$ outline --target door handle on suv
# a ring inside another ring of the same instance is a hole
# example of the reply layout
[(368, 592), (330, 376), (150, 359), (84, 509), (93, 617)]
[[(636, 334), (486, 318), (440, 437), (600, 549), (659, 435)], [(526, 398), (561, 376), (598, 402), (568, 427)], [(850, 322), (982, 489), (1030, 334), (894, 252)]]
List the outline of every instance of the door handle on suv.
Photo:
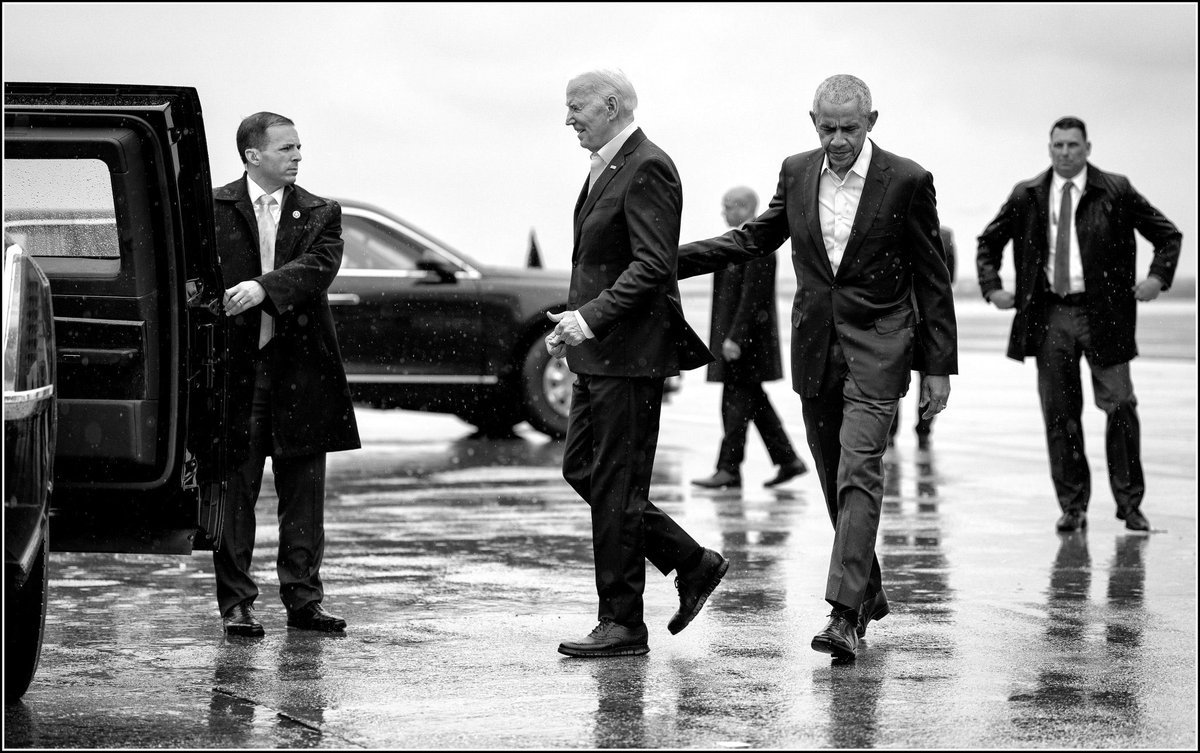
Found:
[(334, 293), (328, 295), (328, 300), (330, 305), (358, 305), (361, 300), (359, 295), (351, 293)]

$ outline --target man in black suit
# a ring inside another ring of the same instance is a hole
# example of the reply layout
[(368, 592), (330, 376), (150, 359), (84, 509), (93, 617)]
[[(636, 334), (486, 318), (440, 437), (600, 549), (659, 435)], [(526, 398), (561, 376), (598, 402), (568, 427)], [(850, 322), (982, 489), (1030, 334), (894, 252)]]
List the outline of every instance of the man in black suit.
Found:
[(883, 457), (900, 396), (907, 390), (916, 355), (921, 369), (920, 404), (929, 418), (944, 409), (950, 392), (950, 375), (957, 372), (956, 322), (948, 272), (941, 247), (932, 175), (915, 162), (877, 148), (866, 136), (877, 120), (868, 86), (857, 77), (842, 74), (829, 77), (817, 88), (810, 116), (823, 148), (785, 158), (776, 191), (766, 211), (737, 230), (680, 248), (680, 278), (719, 270), (730, 262), (742, 262), (772, 254), (789, 237), (798, 282), (792, 317), (792, 386), (800, 394), (808, 441), (835, 532), (824, 598), (832, 608), (826, 627), (813, 638), (812, 648), (839, 657), (854, 657), (869, 622), (886, 616), (890, 610), (875, 549), (883, 495)]
[[(1084, 122), (1067, 116), (1055, 122), (1050, 131), (1051, 168), (1036, 177), (1016, 185), (1000, 212), (978, 238), (977, 271), (983, 297), (1000, 309), (1016, 308), (1006, 356), (1022, 362), (1027, 355), (1036, 357), (1039, 393), (1049, 451), (1051, 476), (1062, 513), (1056, 524), (1058, 532), (1072, 532), (1086, 527), (1091, 488), (1082, 427), (1081, 354), (1089, 363), (1096, 405), (1107, 415), (1105, 442), (1110, 485), (1116, 504), (1116, 515), (1129, 530), (1146, 531), (1151, 527), (1140, 509), (1145, 490), (1140, 454), (1140, 426), (1128, 363), (1136, 356), (1136, 302), (1153, 300), (1173, 282), (1183, 237), (1177, 227), (1138, 193), (1126, 177), (1102, 171), (1088, 162), (1091, 147)], [(1136, 231), (1153, 244), (1153, 257), (1147, 277), (1136, 282)], [(1012, 241), (1016, 282), (1015, 294), (1003, 289), (999, 274), (1005, 246)]]
[(358, 448), (361, 444), (326, 293), (338, 270), (343, 252), (340, 205), (295, 186), (300, 159), (300, 142), (293, 121), (273, 113), (260, 112), (241, 121), (236, 142), (246, 170), (244, 176), (214, 191), (215, 234), (225, 283), (224, 312), (230, 317), (229, 356), (230, 477), (221, 543), (214, 555), (218, 602), (226, 634), (261, 637), (265, 630), (254, 614), (253, 603), (260, 592), (251, 575), (255, 530), (255, 508), (262, 481), (266, 457), (270, 456), (278, 498), (279, 546), (276, 567), (288, 627), (327, 632), (344, 632), (345, 620), (324, 610), (320, 569), (325, 545), (323, 519), (326, 452)]
[(646, 558), (665, 575), (674, 570), (681, 605), (667, 626), (674, 635), (689, 624), (726, 572), (729, 562), (717, 552), (703, 547), (648, 498), (658, 434), (665, 378), (712, 361), (711, 354), (683, 317), (675, 271), (683, 193), (673, 161), (633, 124), (637, 95), (623, 73), (597, 70), (572, 78), (566, 89), (567, 124), (577, 132), (581, 146), (592, 153), (592, 170), (575, 208), (573, 260), (567, 311), (549, 316), (558, 323), (545, 340), (552, 355), (564, 355), (575, 376), (563, 464), (564, 477), (591, 507), (599, 623), (586, 638), (560, 643), (559, 653), (582, 657), (638, 655), (648, 652), (648, 631), (642, 618)]
[[(776, 259), (772, 255), (740, 265), (731, 265), (714, 273), (709, 348), (720, 356), (708, 366), (707, 381), (723, 383), (721, 409), (724, 432), (714, 474), (710, 477), (693, 480), (694, 485), (704, 488), (741, 488), (740, 468), (744, 458), (748, 425), (753, 422), (760, 434), (772, 463), (779, 467), (776, 476), (765, 483), (765, 487), (774, 487), (806, 472), (808, 468), (795, 452), (783, 425), (761, 384), (782, 378), (776, 295)], [(723, 196), (723, 215), (729, 227), (738, 227), (755, 216), (758, 196), (749, 187), (734, 187)]]

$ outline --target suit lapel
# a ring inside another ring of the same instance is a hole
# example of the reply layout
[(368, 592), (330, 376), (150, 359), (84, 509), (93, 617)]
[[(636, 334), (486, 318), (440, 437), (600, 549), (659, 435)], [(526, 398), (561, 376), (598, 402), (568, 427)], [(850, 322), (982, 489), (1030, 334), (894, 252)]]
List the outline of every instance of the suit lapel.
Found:
[(1042, 179), (1038, 181), (1032, 190), (1035, 213), (1035, 226), (1034, 230), (1040, 249), (1040, 265), (1044, 266), (1049, 256), (1049, 199), (1052, 176), (1052, 170), (1047, 170)]
[(309, 211), (309, 207), (301, 205), (297, 191), (292, 185), (285, 189), (276, 236), (274, 267), (277, 269), (294, 257), (293, 250), (297, 243), (307, 222)]
[(838, 268), (840, 272), (850, 266), (854, 258), (862, 246), (866, 236), (877, 216), (891, 179), (891, 167), (883, 151), (873, 144), (872, 158), (870, 163), (849, 239)]
[(825, 260), (825, 266), (831, 277), (833, 272), (829, 257), (828, 251), (825, 247), (823, 235), (820, 223), (819, 184), (824, 157), (823, 150), (817, 150), (811, 159), (807, 161), (800, 177), (801, 182), (800, 195), (807, 226), (813, 248), (817, 249), (818, 255)]
[(601, 195), (626, 163), (628, 156), (634, 152), (646, 138), (639, 127), (629, 137), (623, 145), (620, 152), (616, 155), (597, 180), (595, 186), (588, 192), (586, 179), (581, 197), (582, 204), (577, 204), (574, 232), (576, 250), (578, 250), (578, 243), (583, 222)]

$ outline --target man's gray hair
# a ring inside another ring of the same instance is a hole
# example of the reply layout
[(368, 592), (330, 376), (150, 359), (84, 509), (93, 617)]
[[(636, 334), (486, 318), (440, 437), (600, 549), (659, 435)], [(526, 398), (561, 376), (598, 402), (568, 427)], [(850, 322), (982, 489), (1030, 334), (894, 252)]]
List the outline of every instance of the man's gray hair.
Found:
[(603, 100), (610, 96), (615, 96), (625, 112), (632, 114), (636, 109), (638, 101), (636, 93), (633, 86), (623, 72), (618, 69), (598, 69), (583, 73), (572, 79), (572, 90), (588, 93)]
[(813, 105), (813, 112), (817, 112), (820, 101), (824, 101), (833, 104), (841, 104), (856, 99), (858, 100), (860, 114), (866, 115), (872, 111), (872, 100), (869, 88), (861, 79), (849, 74), (836, 74), (824, 80), (818, 87), (814, 96)]

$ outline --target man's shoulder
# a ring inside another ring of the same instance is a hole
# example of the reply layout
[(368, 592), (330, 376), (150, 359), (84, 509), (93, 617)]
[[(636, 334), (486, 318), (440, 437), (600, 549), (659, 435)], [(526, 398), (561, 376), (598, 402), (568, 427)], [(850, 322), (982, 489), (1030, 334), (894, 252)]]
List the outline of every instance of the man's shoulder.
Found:
[(872, 160), (894, 171), (898, 174), (906, 176), (921, 177), (929, 174), (928, 170), (914, 160), (886, 150), (873, 143), (873, 153)]
[(814, 161), (820, 163), (823, 159), (824, 155), (822, 149), (819, 148), (791, 155), (785, 158), (783, 162), (783, 170), (790, 170), (798, 169)]
[(248, 197), (248, 194), (245, 182), (245, 174), (242, 177), (223, 186), (216, 187), (213, 191), (214, 199), (218, 201), (236, 201), (244, 197)]
[(314, 209), (322, 207), (340, 208), (340, 204), (335, 200), (319, 196), (305, 189), (298, 185), (292, 185), (292, 196), (299, 206), (309, 209)]

